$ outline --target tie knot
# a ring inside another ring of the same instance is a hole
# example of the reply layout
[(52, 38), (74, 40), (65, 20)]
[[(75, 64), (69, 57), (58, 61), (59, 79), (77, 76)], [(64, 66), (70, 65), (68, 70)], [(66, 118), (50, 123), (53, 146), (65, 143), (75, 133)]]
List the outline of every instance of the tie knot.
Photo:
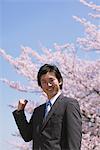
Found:
[(51, 108), (52, 105), (50, 100), (46, 103), (45, 116), (46, 117)]
[(52, 105), (50, 99), (46, 104), (46, 105), (51, 107)]

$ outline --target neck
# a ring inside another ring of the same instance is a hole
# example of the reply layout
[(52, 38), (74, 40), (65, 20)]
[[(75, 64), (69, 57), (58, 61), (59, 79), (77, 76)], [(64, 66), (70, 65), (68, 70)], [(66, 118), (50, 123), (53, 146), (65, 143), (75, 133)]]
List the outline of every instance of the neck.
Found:
[(61, 90), (59, 90), (56, 94), (52, 96), (53, 95), (49, 95), (47, 96), (49, 100), (51, 99), (59, 93), (61, 93)]

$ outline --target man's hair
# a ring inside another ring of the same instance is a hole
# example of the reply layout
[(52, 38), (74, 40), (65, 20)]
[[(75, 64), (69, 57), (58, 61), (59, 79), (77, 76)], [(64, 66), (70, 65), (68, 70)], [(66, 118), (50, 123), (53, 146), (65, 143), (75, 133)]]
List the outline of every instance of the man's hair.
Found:
[(48, 72), (53, 72), (54, 73), (56, 78), (57, 78), (59, 83), (61, 82), (60, 86), (60, 90), (61, 88), (62, 90), (63, 80), (62, 76), (58, 68), (54, 65), (48, 64), (43, 64), (45, 65), (41, 66), (37, 75), (37, 78), (38, 84), (41, 88), (41, 79), (42, 75), (46, 74)]

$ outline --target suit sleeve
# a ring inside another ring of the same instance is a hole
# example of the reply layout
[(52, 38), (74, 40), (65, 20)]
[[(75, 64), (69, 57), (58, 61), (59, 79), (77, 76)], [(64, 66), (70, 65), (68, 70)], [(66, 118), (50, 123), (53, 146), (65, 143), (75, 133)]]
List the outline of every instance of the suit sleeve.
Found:
[(68, 142), (69, 150), (80, 150), (81, 148), (82, 131), (82, 120), (80, 112), (80, 108), (78, 102), (75, 100), (74, 100), (71, 102), (72, 101), (68, 102), (66, 110), (66, 125), (67, 123), (66, 127), (67, 133), (66, 131)]
[(27, 120), (25, 115), (24, 110), (19, 111), (19, 113), (16, 109), (13, 113), (14, 118), (16, 123), (21, 135), (25, 142), (28, 142), (32, 140), (32, 136), (33, 130), (32, 126), (33, 118), (33, 114), (29, 122)]

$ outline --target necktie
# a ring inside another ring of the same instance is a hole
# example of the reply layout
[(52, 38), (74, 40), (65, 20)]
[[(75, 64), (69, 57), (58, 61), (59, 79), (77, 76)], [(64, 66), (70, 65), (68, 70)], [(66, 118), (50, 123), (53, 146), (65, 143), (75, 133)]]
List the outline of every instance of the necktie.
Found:
[(51, 104), (50, 100), (46, 103), (45, 116), (46, 117), (51, 108), (52, 104)]

